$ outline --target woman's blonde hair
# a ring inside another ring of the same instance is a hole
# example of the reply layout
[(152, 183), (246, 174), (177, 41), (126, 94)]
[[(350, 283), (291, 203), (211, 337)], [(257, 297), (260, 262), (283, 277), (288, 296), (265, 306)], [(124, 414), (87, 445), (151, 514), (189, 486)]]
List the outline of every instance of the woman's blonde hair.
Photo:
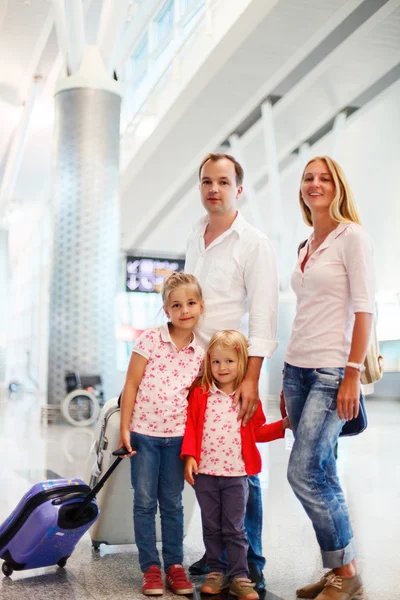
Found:
[[(352, 192), (345, 175), (340, 165), (333, 159), (328, 156), (316, 156), (307, 163), (303, 171), (301, 182), (302, 182), (307, 168), (309, 164), (315, 161), (320, 160), (325, 162), (334, 182), (335, 188), (335, 196), (329, 208), (329, 214), (332, 220), (337, 223), (346, 222), (352, 222), (361, 224), (361, 220)], [(309, 226), (313, 226), (311, 212), (303, 200), (300, 186), (299, 195), (300, 205), (304, 221)]]
[(188, 274), (181, 272), (174, 272), (166, 278), (163, 285), (161, 293), (162, 294), (163, 306), (166, 309), (169, 297), (169, 296), (172, 291), (183, 285), (192, 285), (195, 287), (199, 300), (203, 302), (203, 296), (201, 287), (197, 279), (194, 275)]
[(200, 383), (204, 391), (208, 391), (214, 381), (211, 370), (211, 366), (210, 353), (213, 348), (217, 346), (221, 347), (225, 349), (236, 350), (238, 357), (238, 374), (235, 383), (236, 388), (243, 380), (246, 373), (248, 360), (248, 343), (244, 335), (238, 331), (234, 330), (222, 330), (213, 335), (208, 345), (204, 359), (204, 371)]

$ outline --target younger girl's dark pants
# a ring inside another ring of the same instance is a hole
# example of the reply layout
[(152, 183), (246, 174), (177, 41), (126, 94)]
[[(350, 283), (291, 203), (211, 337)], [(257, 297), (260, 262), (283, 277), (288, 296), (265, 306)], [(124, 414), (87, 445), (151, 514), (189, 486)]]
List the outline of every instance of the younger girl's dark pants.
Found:
[(224, 572), (226, 568), (222, 558), (224, 548), (226, 548), (228, 564), (228, 576), (230, 580), (235, 577), (248, 577), (247, 555), (248, 545), (245, 532), (244, 523), (245, 514), (248, 497), (248, 476), (238, 476), (234, 477), (197, 474), (194, 487), (201, 511), (204, 544), (206, 549), (207, 562), (210, 567), (210, 571)]

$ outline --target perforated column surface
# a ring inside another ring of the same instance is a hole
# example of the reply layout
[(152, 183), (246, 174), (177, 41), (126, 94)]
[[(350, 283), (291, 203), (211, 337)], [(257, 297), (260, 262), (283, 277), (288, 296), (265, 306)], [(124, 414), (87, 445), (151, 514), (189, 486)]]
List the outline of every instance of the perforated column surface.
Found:
[(114, 380), (116, 368), (114, 303), (117, 286), (119, 251), (119, 149), (120, 96), (104, 90), (78, 88), (60, 91), (55, 97), (56, 108), (53, 174), (54, 232), (51, 282), (49, 342), (48, 403), (59, 403), (65, 395), (65, 372), (70, 370), (85, 374), (101, 374), (106, 399), (116, 394)]

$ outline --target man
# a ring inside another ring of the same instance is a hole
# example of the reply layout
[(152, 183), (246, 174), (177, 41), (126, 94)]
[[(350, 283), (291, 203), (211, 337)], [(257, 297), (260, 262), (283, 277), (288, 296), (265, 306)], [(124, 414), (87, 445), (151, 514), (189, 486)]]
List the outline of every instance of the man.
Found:
[[(199, 169), (199, 186), (202, 203), (207, 213), (206, 217), (202, 218), (189, 237), (184, 271), (196, 275), (202, 287), (206, 310), (195, 331), (199, 342), (205, 347), (214, 332), (224, 329), (240, 329), (242, 320), (248, 314), (249, 361), (246, 376), (235, 396), (235, 404), (241, 399), (241, 409), (239, 415), (245, 425), (254, 413), (258, 402), (258, 383), (264, 357), (271, 358), (278, 345), (275, 340), (277, 326), (278, 282), (275, 256), (271, 244), (264, 234), (246, 222), (237, 209), (238, 201), (243, 189), (243, 168), (231, 155), (210, 153), (204, 158)], [(246, 514), (245, 526), (249, 544), (248, 559), (250, 578), (255, 583), (257, 591), (265, 589), (266, 583), (263, 574), (265, 559), (262, 554), (262, 504), (260, 483), (257, 475), (249, 478), (249, 497)], [(189, 570), (192, 575), (208, 573), (205, 556), (191, 566)]]

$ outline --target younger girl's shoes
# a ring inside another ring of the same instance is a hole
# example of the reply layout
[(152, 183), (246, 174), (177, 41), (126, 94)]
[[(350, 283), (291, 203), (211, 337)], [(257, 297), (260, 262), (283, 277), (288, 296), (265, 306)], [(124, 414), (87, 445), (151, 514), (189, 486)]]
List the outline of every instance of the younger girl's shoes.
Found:
[(259, 600), (259, 596), (257, 592), (254, 588), (255, 584), (250, 581), (250, 579), (244, 578), (233, 578), (231, 584), (229, 588), (229, 593), (234, 596), (238, 597), (239, 600)]
[(227, 576), (223, 573), (219, 572), (210, 572), (207, 576), (204, 583), (200, 588), (200, 592), (205, 594), (216, 595), (220, 594), (223, 589), (227, 588), (229, 584)]

